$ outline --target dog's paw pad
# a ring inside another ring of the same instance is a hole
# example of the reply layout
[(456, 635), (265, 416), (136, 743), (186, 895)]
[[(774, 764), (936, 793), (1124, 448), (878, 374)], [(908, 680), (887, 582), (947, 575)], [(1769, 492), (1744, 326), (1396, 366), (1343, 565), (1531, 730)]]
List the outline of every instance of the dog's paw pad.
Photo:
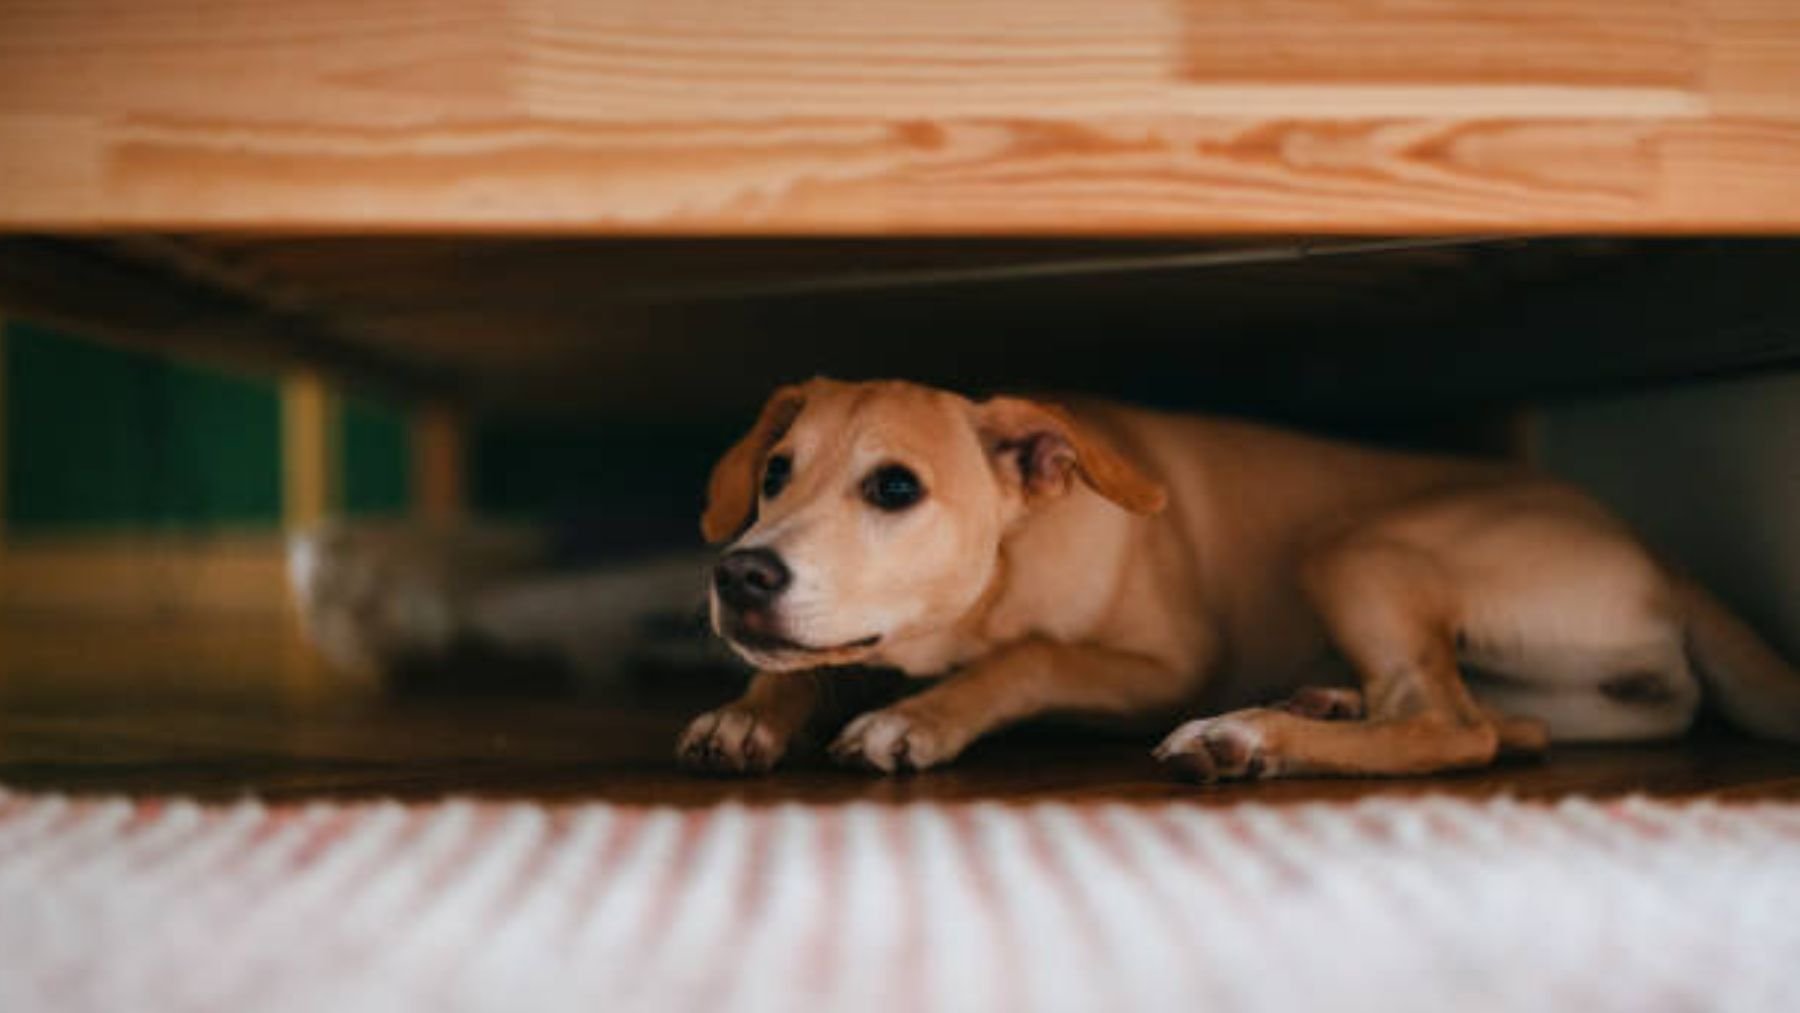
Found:
[(1171, 769), (1190, 779), (1202, 782), (1265, 777), (1274, 774), (1274, 766), (1262, 731), (1243, 719), (1227, 715), (1190, 721), (1177, 728), (1155, 749), (1154, 756)]
[(951, 759), (956, 752), (944, 731), (920, 715), (909, 713), (898, 707), (862, 714), (847, 725), (830, 747), (831, 757), (840, 763), (874, 769), (886, 773), (922, 770)]
[(758, 719), (754, 714), (741, 708), (729, 706), (702, 715), (691, 722), (677, 741), (676, 758), (684, 767), (701, 772), (728, 774), (758, 774), (770, 770), (785, 752), (787, 744), (774, 728)]

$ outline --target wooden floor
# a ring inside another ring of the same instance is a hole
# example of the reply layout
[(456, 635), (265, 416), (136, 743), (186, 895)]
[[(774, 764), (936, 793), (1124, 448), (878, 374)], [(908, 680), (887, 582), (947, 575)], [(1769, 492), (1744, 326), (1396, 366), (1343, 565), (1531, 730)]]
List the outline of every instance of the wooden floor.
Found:
[(1642, 792), (1660, 796), (1800, 799), (1800, 750), (1727, 738), (1656, 747), (1562, 749), (1549, 761), (1460, 776), (1400, 781), (1291, 781), (1203, 788), (1170, 780), (1147, 755), (1148, 744), (1018, 735), (981, 746), (948, 769), (888, 779), (809, 762), (756, 780), (700, 778), (673, 770), (669, 749), (682, 720), (678, 714), (613, 707), (434, 703), (382, 707), (362, 713), (289, 714), (197, 708), (26, 710), (0, 714), (0, 784), (25, 789), (233, 797), (251, 794), (273, 799), (376, 797), (431, 798), (454, 795), (673, 804), (943, 800), (1182, 800), (1205, 804), (1288, 801), (1434, 792), (1477, 797), (1504, 793), (1534, 798)]
[(899, 802), (918, 799), (1184, 801), (1200, 804), (1297, 801), (1395, 793), (1552, 798), (1573, 795), (1800, 799), (1800, 748), (1749, 741), (1717, 728), (1680, 744), (1618, 748), (1560, 748), (1546, 761), (1457, 776), (1410, 780), (1320, 780), (1200, 787), (1170, 779), (1147, 755), (1151, 743), (1030, 729), (979, 745), (950, 768), (896, 779), (834, 769), (815, 758), (751, 781), (696, 777), (675, 770), (671, 757), (675, 735), (692, 714), (721, 698), (722, 686), (668, 675), (619, 699), (366, 699), (294, 692), (293, 644), (276, 632), (138, 633), (12, 626), (0, 645), (0, 786), (88, 793), (178, 794), (220, 799), (250, 794), (277, 800), (468, 795), (693, 806), (726, 802)]

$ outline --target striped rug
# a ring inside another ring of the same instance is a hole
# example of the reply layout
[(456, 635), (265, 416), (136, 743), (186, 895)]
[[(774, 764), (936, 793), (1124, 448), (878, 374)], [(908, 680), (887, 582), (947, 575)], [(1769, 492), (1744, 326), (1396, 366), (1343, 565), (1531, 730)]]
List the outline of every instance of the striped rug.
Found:
[(1800, 1010), (1800, 806), (1416, 800), (1274, 807), (972, 806), (663, 809), (475, 803), (203, 807), (179, 801), (73, 800), (0, 792), (0, 1011), (107, 1011), (806, 1010), (1421, 1010)]

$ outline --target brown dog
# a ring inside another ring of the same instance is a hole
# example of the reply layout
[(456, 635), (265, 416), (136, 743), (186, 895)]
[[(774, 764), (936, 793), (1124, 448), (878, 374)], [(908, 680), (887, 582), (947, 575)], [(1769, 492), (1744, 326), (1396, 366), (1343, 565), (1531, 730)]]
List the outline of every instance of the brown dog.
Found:
[(1706, 592), (1662, 568), (1617, 520), (1580, 491), (1511, 466), (1358, 448), (1244, 424), (1093, 404), (1075, 412), (1015, 397), (974, 402), (952, 393), (899, 382), (848, 384), (819, 379), (775, 392), (751, 431), (716, 464), (702, 530), (712, 543), (731, 542), (716, 569), (710, 607), (715, 630), (760, 671), (740, 700), (693, 721), (677, 749), (686, 764), (731, 773), (767, 770), (803, 730), (851, 717), (821, 667), (866, 663), (941, 681), (900, 703), (850, 719), (831, 748), (834, 757), (887, 771), (943, 764), (983, 734), (1025, 719), (1050, 714), (1163, 721), (1203, 712), (1168, 735), (1156, 755), (1200, 779), (1329, 774), (1415, 774), (1489, 764), (1501, 750), (1538, 751), (1550, 740), (1627, 740), (1677, 735), (1691, 723), (1704, 681), (1725, 713), (1758, 734), (1800, 738), (1800, 676)]

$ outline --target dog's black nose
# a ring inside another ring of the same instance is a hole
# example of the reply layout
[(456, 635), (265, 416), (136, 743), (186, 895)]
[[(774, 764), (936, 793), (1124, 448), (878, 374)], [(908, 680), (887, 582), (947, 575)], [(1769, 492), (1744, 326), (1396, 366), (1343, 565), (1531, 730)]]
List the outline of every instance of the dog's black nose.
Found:
[(731, 607), (741, 609), (765, 606), (775, 599), (791, 582), (791, 574), (779, 556), (769, 549), (758, 548), (734, 551), (723, 557), (714, 570), (714, 583), (720, 598)]

